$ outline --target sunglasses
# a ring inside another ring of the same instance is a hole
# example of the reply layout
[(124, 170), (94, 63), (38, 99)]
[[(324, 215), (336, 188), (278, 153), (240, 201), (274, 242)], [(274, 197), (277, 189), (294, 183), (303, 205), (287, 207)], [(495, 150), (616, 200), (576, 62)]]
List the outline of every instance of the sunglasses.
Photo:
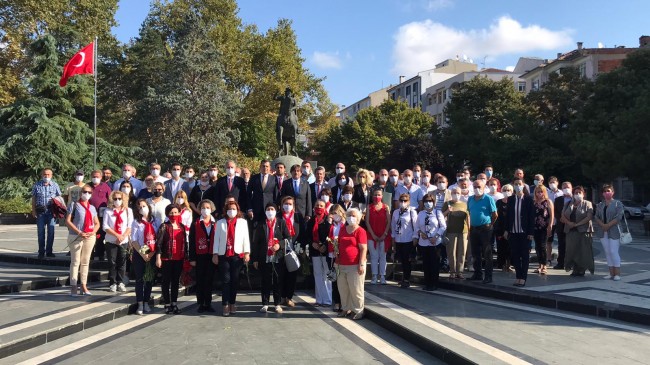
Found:
[(92, 191), (83, 191), (82, 194), (92, 194)]
[(114, 201), (122, 201), (122, 199), (121, 198), (118, 198), (114, 199)]
[(155, 189), (152, 191), (157, 192), (163, 192), (163, 190), (159, 189)]
[(403, 200), (401, 199), (398, 201), (403, 202), (409, 202), (409, 200)]

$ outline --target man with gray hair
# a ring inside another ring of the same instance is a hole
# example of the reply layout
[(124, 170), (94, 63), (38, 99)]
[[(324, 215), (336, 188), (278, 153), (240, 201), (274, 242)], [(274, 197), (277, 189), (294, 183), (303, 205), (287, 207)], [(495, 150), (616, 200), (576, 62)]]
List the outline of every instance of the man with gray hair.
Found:
[(314, 172), (314, 182), (310, 184), (310, 189), (312, 197), (312, 202), (316, 202), (321, 197), (321, 193), (324, 189), (328, 188), (328, 184), (325, 180), (325, 170), (324, 166), (318, 166)]
[(135, 168), (131, 164), (125, 163), (122, 167), (122, 177), (113, 184), (113, 191), (119, 191), (121, 186), (122, 182), (126, 181), (130, 183), (132, 187), (134, 195), (137, 196), (139, 192), (143, 187), (143, 183), (135, 177)]

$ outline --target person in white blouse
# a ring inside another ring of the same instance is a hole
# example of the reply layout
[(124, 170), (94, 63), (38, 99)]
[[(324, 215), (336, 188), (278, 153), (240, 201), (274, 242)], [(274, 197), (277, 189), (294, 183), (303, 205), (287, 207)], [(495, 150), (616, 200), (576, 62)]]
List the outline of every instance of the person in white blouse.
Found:
[(131, 209), (126, 207), (127, 197), (122, 191), (113, 191), (109, 197), (107, 208), (104, 214), (103, 224), (103, 228), (106, 233), (105, 239), (106, 245), (106, 253), (109, 265), (109, 291), (114, 292), (118, 291), (122, 292), (126, 292), (124, 281), (126, 274), (126, 251), (129, 240), (133, 218), (133, 213)]
[(427, 170), (425, 170), (421, 179), (420, 187), (424, 193), (425, 194), (434, 194), (437, 189), (437, 186), (436, 186), (434, 181), (432, 181), (431, 172)]
[(165, 210), (167, 206), (171, 204), (171, 201), (163, 197), (164, 192), (165, 188), (164, 184), (159, 182), (155, 182), (152, 189), (153, 191), (153, 197), (147, 199), (147, 203), (151, 206), (151, 210), (150, 214), (152, 215), (154, 227), (157, 231), (161, 224), (165, 221), (166, 217)]
[(393, 211), (391, 222), (392, 240), (393, 250), (402, 264), (403, 272), (403, 279), (400, 285), (403, 289), (410, 287), (411, 263), (410, 259), (413, 248), (418, 243), (418, 236), (416, 227), (417, 221), (417, 212), (410, 204), (410, 194), (404, 193), (398, 197), (398, 208)]
[(423, 289), (427, 291), (432, 291), (437, 289), (439, 277), (440, 250), (446, 228), (446, 223), (443, 215), (441, 211), (435, 208), (434, 198), (430, 195), (425, 195), (423, 199), (423, 205), (424, 209), (418, 215), (416, 227), (419, 236), (418, 243), (418, 249), (422, 257), (423, 262), (424, 280), (425, 285)]
[(226, 214), (224, 218), (217, 221), (213, 247), (213, 264), (218, 265), (222, 286), (222, 295), (223, 315), (228, 316), (236, 313), (236, 299), (238, 288), (240, 270), (242, 265), (249, 262), (250, 258), (250, 240), (247, 222), (244, 218), (239, 206), (235, 201), (230, 201), (225, 204), (224, 209)]

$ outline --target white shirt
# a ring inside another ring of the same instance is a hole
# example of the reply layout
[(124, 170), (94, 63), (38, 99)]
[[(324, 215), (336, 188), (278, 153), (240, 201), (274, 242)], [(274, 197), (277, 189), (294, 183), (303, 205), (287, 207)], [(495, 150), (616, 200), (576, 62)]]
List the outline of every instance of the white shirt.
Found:
[[(137, 196), (139, 191), (143, 188), (144, 184), (141, 181), (134, 177), (131, 177), (128, 182), (131, 184), (133, 191), (134, 195)], [(126, 179), (122, 178), (118, 180), (113, 184), (113, 191), (118, 191), (120, 190), (120, 186), (124, 180)]]
[(166, 217), (165, 210), (166, 207), (172, 203), (166, 198), (161, 198), (161, 200), (156, 203), (152, 198), (147, 199), (147, 203), (151, 206), (152, 210), (150, 213), (153, 218), (153, 223), (154, 227), (157, 231), (160, 225), (164, 222)]
[(399, 200), (400, 195), (403, 194), (408, 193), (410, 197), (410, 206), (414, 208), (419, 208), (419, 203), (425, 195), (424, 191), (420, 187), (420, 186), (412, 183), (409, 188), (402, 184), (398, 185), (395, 191), (393, 196), (393, 200)]
[[(144, 235), (145, 225), (145, 224), (140, 221), (136, 221), (134, 220), (132, 224), (131, 231), (131, 240), (138, 243), (139, 247), (143, 247), (146, 243)], [(154, 239), (155, 241), (155, 237), (154, 235)]]
[[(442, 236), (446, 229), (446, 223), (441, 211), (434, 208), (431, 212), (424, 210), (418, 214), (416, 227), (418, 232), (419, 239), (418, 246), (435, 246), (430, 242), (429, 238), (433, 238), (438, 235), (435, 245), (442, 243)], [(428, 237), (424, 240), (419, 234), (419, 232), (425, 233)]]
[[(115, 209), (107, 209), (104, 214), (102, 227), (105, 232), (109, 229), (115, 229), (116, 216), (114, 214)], [(122, 220), (123, 221), (122, 234), (126, 233), (127, 229), (131, 228), (133, 221), (133, 213), (131, 208), (127, 208), (118, 213)], [(105, 241), (107, 242), (116, 244), (116, 238), (114, 235), (107, 233), (105, 237)], [(129, 242), (129, 236), (125, 236), (123, 240), (118, 244), (124, 244)]]
[(171, 195), (172, 197), (176, 197), (176, 194), (181, 190), (182, 186), (185, 181), (184, 180), (179, 178), (179, 180), (175, 181), (172, 178), (171, 183)]
[(163, 183), (168, 180), (169, 180), (169, 179), (161, 175), (157, 176), (154, 180), (154, 182), (158, 182)]
[(431, 192), (438, 191), (437, 186), (435, 186), (431, 184), (429, 184), (429, 186), (420, 185), (420, 187), (426, 195), (427, 194)]
[(404, 243), (406, 242), (410, 242), (414, 239), (418, 239), (417, 230), (417, 213), (414, 208), (410, 207), (404, 211), (397, 209), (392, 213), (391, 226), (392, 235), (396, 242)]

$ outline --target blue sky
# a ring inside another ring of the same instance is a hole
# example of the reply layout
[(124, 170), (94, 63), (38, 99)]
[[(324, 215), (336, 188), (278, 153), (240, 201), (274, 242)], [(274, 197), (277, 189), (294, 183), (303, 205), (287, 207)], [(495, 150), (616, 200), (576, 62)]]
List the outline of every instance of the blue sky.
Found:
[[(583, 41), (585, 47), (596, 48), (599, 42), (606, 47), (620, 46), (637, 47), (639, 36), (650, 33), (647, 16), (650, 12), (650, 2), (643, 0), (611, 2), (598, 0), (584, 1), (549, 0), (545, 1), (421, 0), (337, 0), (315, 1), (263, 0), (239, 0), (240, 16), (244, 23), (257, 25), (262, 32), (275, 25), (280, 18), (291, 18), (307, 69), (320, 77), (327, 77), (324, 83), (333, 102), (348, 106), (374, 91), (397, 81), (400, 74), (410, 78), (418, 71), (425, 70), (446, 59), (465, 55), (480, 66), (502, 68), (515, 65), (519, 56), (534, 56), (553, 59), (558, 52), (566, 52), (576, 48), (576, 41)], [(120, 0), (116, 18), (120, 25), (113, 30), (120, 41), (125, 42), (138, 35), (139, 28), (149, 9), (147, 0)]]

